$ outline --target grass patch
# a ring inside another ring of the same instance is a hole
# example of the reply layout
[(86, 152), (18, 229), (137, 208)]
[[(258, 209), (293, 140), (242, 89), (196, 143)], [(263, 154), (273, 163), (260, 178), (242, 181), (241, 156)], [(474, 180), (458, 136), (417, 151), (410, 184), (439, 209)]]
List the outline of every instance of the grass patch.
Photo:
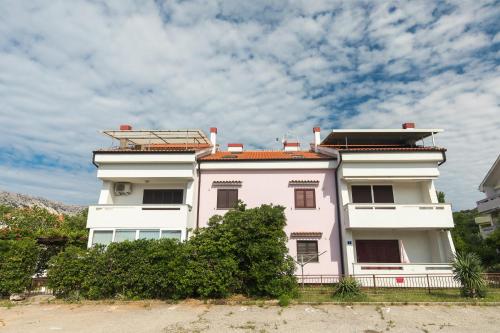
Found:
[(500, 289), (489, 289), (485, 298), (472, 298), (462, 297), (459, 289), (448, 289), (432, 290), (429, 294), (426, 289), (379, 288), (376, 290), (369, 288), (362, 288), (362, 294), (350, 297), (343, 297), (335, 296), (331, 287), (319, 287), (311, 286), (303, 289), (299, 289), (299, 295), (296, 299), (297, 302), (310, 302), (314, 303), (329, 302), (343, 302), (347, 303), (362, 302), (396, 302), (400, 303), (425, 302), (460, 302), (477, 303), (500, 302)]

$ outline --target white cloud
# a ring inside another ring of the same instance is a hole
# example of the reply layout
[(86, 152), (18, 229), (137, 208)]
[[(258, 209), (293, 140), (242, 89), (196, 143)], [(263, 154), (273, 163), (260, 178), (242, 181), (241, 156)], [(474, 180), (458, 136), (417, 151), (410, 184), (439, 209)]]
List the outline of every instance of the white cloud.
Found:
[[(98, 184), (90, 170), (91, 150), (110, 144), (98, 131), (128, 122), (138, 128), (219, 127), (221, 142), (244, 142), (247, 146), (276, 148), (275, 139), (289, 130), (306, 142), (311, 140), (311, 127), (321, 125), (324, 129), (343, 126), (368, 127), (400, 126), (402, 121), (413, 120), (421, 127), (444, 127), (447, 131), (437, 141), (450, 149), (439, 184), (458, 209), (472, 207), (481, 194), (475, 188), (498, 153), (500, 106), (498, 54), (489, 46), (498, 42), (498, 25), (494, 24), (500, 9), (489, 1), (458, 1), (450, 5), (418, 1), (388, 3), (340, 1), (160, 1), (152, 2), (116, 0), (112, 1), (35, 2), (5, 1), (0, 4), (0, 121), (3, 131), (0, 149), (14, 153), (17, 157), (0, 158), (0, 170), (4, 171), (0, 186), (11, 190), (32, 193), (78, 203), (95, 202)], [(73, 191), (75, 183), (82, 189), (81, 195)]]

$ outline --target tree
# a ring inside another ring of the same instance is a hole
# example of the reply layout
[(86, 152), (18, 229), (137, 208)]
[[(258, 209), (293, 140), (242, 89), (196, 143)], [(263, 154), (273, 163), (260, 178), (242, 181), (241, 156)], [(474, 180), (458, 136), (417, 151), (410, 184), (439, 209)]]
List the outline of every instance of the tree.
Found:
[(468, 297), (478, 297), (476, 296), (484, 297), (486, 285), (486, 283), (482, 276), (483, 271), (481, 265), (481, 261), (478, 255), (474, 253), (462, 253), (458, 252), (455, 256), (452, 266), (455, 280), (460, 282), (462, 286), (461, 291), (462, 295)]
[(441, 191), (437, 191), (437, 196), (439, 204), (440, 203), (445, 203), (445, 193)]

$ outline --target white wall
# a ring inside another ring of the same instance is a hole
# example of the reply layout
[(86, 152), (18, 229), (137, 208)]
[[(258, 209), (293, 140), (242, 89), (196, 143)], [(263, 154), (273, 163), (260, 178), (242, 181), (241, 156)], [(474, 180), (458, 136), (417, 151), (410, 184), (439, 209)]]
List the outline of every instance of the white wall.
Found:
[(127, 164), (100, 164), (97, 173), (97, 178), (108, 180), (120, 180), (136, 178), (140, 179), (163, 178), (181, 178), (192, 179), (194, 176), (194, 165), (186, 163), (131, 163)]
[[(152, 183), (146, 184), (132, 183), (132, 193), (129, 195), (123, 195), (119, 196), (113, 195), (112, 198), (112, 203), (116, 205), (142, 205), (143, 199), (143, 193), (144, 189), (182, 189), (184, 197), (183, 199), (183, 203), (187, 203), (186, 196), (187, 182), (175, 182), (171, 183)], [(190, 200), (192, 203), (192, 194)]]

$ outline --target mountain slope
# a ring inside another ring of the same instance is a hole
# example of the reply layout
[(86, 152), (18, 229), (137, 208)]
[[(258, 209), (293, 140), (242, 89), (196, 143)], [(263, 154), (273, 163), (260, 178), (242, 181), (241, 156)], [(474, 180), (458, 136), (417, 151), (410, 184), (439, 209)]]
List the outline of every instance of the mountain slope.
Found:
[(59, 214), (67, 214), (71, 215), (79, 212), (85, 208), (84, 206), (69, 205), (39, 197), (35, 197), (27, 195), (9, 192), (0, 190), (0, 205), (4, 205), (14, 207), (31, 207), (36, 206), (47, 209), (49, 212)]

